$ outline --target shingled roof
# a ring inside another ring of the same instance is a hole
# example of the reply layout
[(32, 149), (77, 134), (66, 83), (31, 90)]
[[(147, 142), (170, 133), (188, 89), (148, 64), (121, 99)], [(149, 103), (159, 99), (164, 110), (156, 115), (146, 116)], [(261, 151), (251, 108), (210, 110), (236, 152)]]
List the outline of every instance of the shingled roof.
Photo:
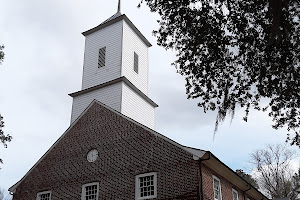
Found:
[(117, 13), (113, 15), (99, 25), (99, 26), (104, 24), (110, 21), (111, 21), (116, 18), (122, 15), (120, 12), (117, 12)]
[(132, 29), (140, 38), (148, 47), (149, 47), (153, 46), (151, 44), (143, 35), (136, 27), (128, 18), (125, 14), (120, 14), (122, 13), (118, 12), (117, 13), (110, 17), (106, 20), (97, 26), (93, 28), (82, 33), (84, 36), (88, 36), (88, 35), (93, 33), (104, 28), (121, 20), (124, 20)]

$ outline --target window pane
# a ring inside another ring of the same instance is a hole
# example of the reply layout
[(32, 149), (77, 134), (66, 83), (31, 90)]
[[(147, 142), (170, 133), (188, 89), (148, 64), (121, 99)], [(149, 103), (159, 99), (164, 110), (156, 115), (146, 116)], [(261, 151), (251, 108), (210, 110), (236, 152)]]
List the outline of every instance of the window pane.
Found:
[(154, 187), (155, 189), (154, 184), (154, 175), (149, 176), (141, 177), (139, 179), (140, 185), (139, 183), (140, 187), (140, 197), (144, 197), (151, 196), (155, 194)]
[(88, 200), (96, 200), (97, 196), (97, 185), (93, 185), (89, 186), (86, 186), (85, 189), (85, 199)]
[(233, 191), (233, 200), (238, 200), (238, 195), (236, 191)]
[(220, 200), (221, 199), (220, 196), (220, 181), (214, 178), (213, 180), (214, 192), (214, 199)]
[(50, 193), (47, 193), (39, 195), (39, 199), (42, 200), (50, 200)]

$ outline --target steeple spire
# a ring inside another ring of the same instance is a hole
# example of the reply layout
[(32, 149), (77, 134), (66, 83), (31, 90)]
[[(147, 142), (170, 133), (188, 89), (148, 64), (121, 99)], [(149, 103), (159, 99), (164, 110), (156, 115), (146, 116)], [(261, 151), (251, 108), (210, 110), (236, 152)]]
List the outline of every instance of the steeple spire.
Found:
[(118, 11), (116, 12), (120, 12), (121, 8), (121, 0), (119, 0), (118, 3)]

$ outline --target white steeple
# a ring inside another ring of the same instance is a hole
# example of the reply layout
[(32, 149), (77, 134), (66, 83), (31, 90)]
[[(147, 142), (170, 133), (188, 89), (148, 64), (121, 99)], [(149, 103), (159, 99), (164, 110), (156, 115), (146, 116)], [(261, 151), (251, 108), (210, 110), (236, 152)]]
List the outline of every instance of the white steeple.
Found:
[(82, 90), (69, 95), (73, 97), (73, 102), (71, 122), (75, 121), (88, 105), (95, 99), (139, 122), (154, 130), (154, 110), (157, 105), (148, 96), (148, 49), (151, 45), (148, 41), (126, 16), (120, 13), (120, 0), (118, 6), (118, 12), (96, 27), (82, 33), (86, 37), (83, 69), (82, 86)]

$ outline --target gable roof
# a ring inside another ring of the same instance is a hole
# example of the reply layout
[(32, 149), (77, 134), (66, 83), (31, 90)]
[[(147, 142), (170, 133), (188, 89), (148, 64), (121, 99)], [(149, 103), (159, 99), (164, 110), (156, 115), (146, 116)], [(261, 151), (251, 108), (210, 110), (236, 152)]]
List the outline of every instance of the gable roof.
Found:
[(99, 104), (105, 108), (124, 118), (133, 123), (143, 128), (143, 129), (148, 131), (156, 136), (161, 138), (170, 143), (180, 148), (189, 153), (193, 157), (198, 159), (202, 157), (206, 152), (201, 150), (191, 150), (188, 148), (180, 144), (161, 134), (128, 117), (119, 112), (100, 102), (96, 100), (93, 100), (90, 104), (82, 113), (68, 128), (58, 139), (46, 152), (33, 166), (22, 178), (22, 179), (8, 189), (8, 190), (13, 193), (17, 190), (16, 189), (21, 183), (34, 169), (46, 156), (64, 137), (70, 130), (80, 119), (95, 103)]
[(111, 21), (116, 18), (122, 15), (120, 12), (118, 12), (116, 13), (107, 19), (99, 25), (99, 26), (104, 24), (110, 21)]
[(194, 160), (205, 161), (205, 164), (222, 176), (230, 181), (236, 185), (239, 185), (240, 187), (245, 186), (242, 188), (244, 192), (257, 199), (266, 200), (269, 199), (265, 196), (241, 177), (225, 164), (209, 151), (194, 148), (182, 145), (165, 136), (134, 120), (117, 111), (102, 103), (94, 99), (90, 104), (82, 113), (69, 127), (61, 136), (47, 151), (34, 165), (23, 177), (22, 179), (8, 189), (10, 192), (14, 193), (19, 185), (34, 169), (45, 157), (58, 143), (80, 119), (94, 104), (98, 104), (118, 115), (137, 125), (153, 134), (157, 137), (159, 137), (172, 144), (182, 149), (188, 153), (192, 156)]
[(118, 12), (112, 16), (97, 26), (93, 28), (82, 33), (85, 37), (86, 36), (104, 28), (119, 21), (124, 20), (140, 38), (148, 47), (149, 47), (153, 46), (151, 44), (143, 35), (136, 27), (128, 18), (124, 13), (123, 15), (119, 12)]

